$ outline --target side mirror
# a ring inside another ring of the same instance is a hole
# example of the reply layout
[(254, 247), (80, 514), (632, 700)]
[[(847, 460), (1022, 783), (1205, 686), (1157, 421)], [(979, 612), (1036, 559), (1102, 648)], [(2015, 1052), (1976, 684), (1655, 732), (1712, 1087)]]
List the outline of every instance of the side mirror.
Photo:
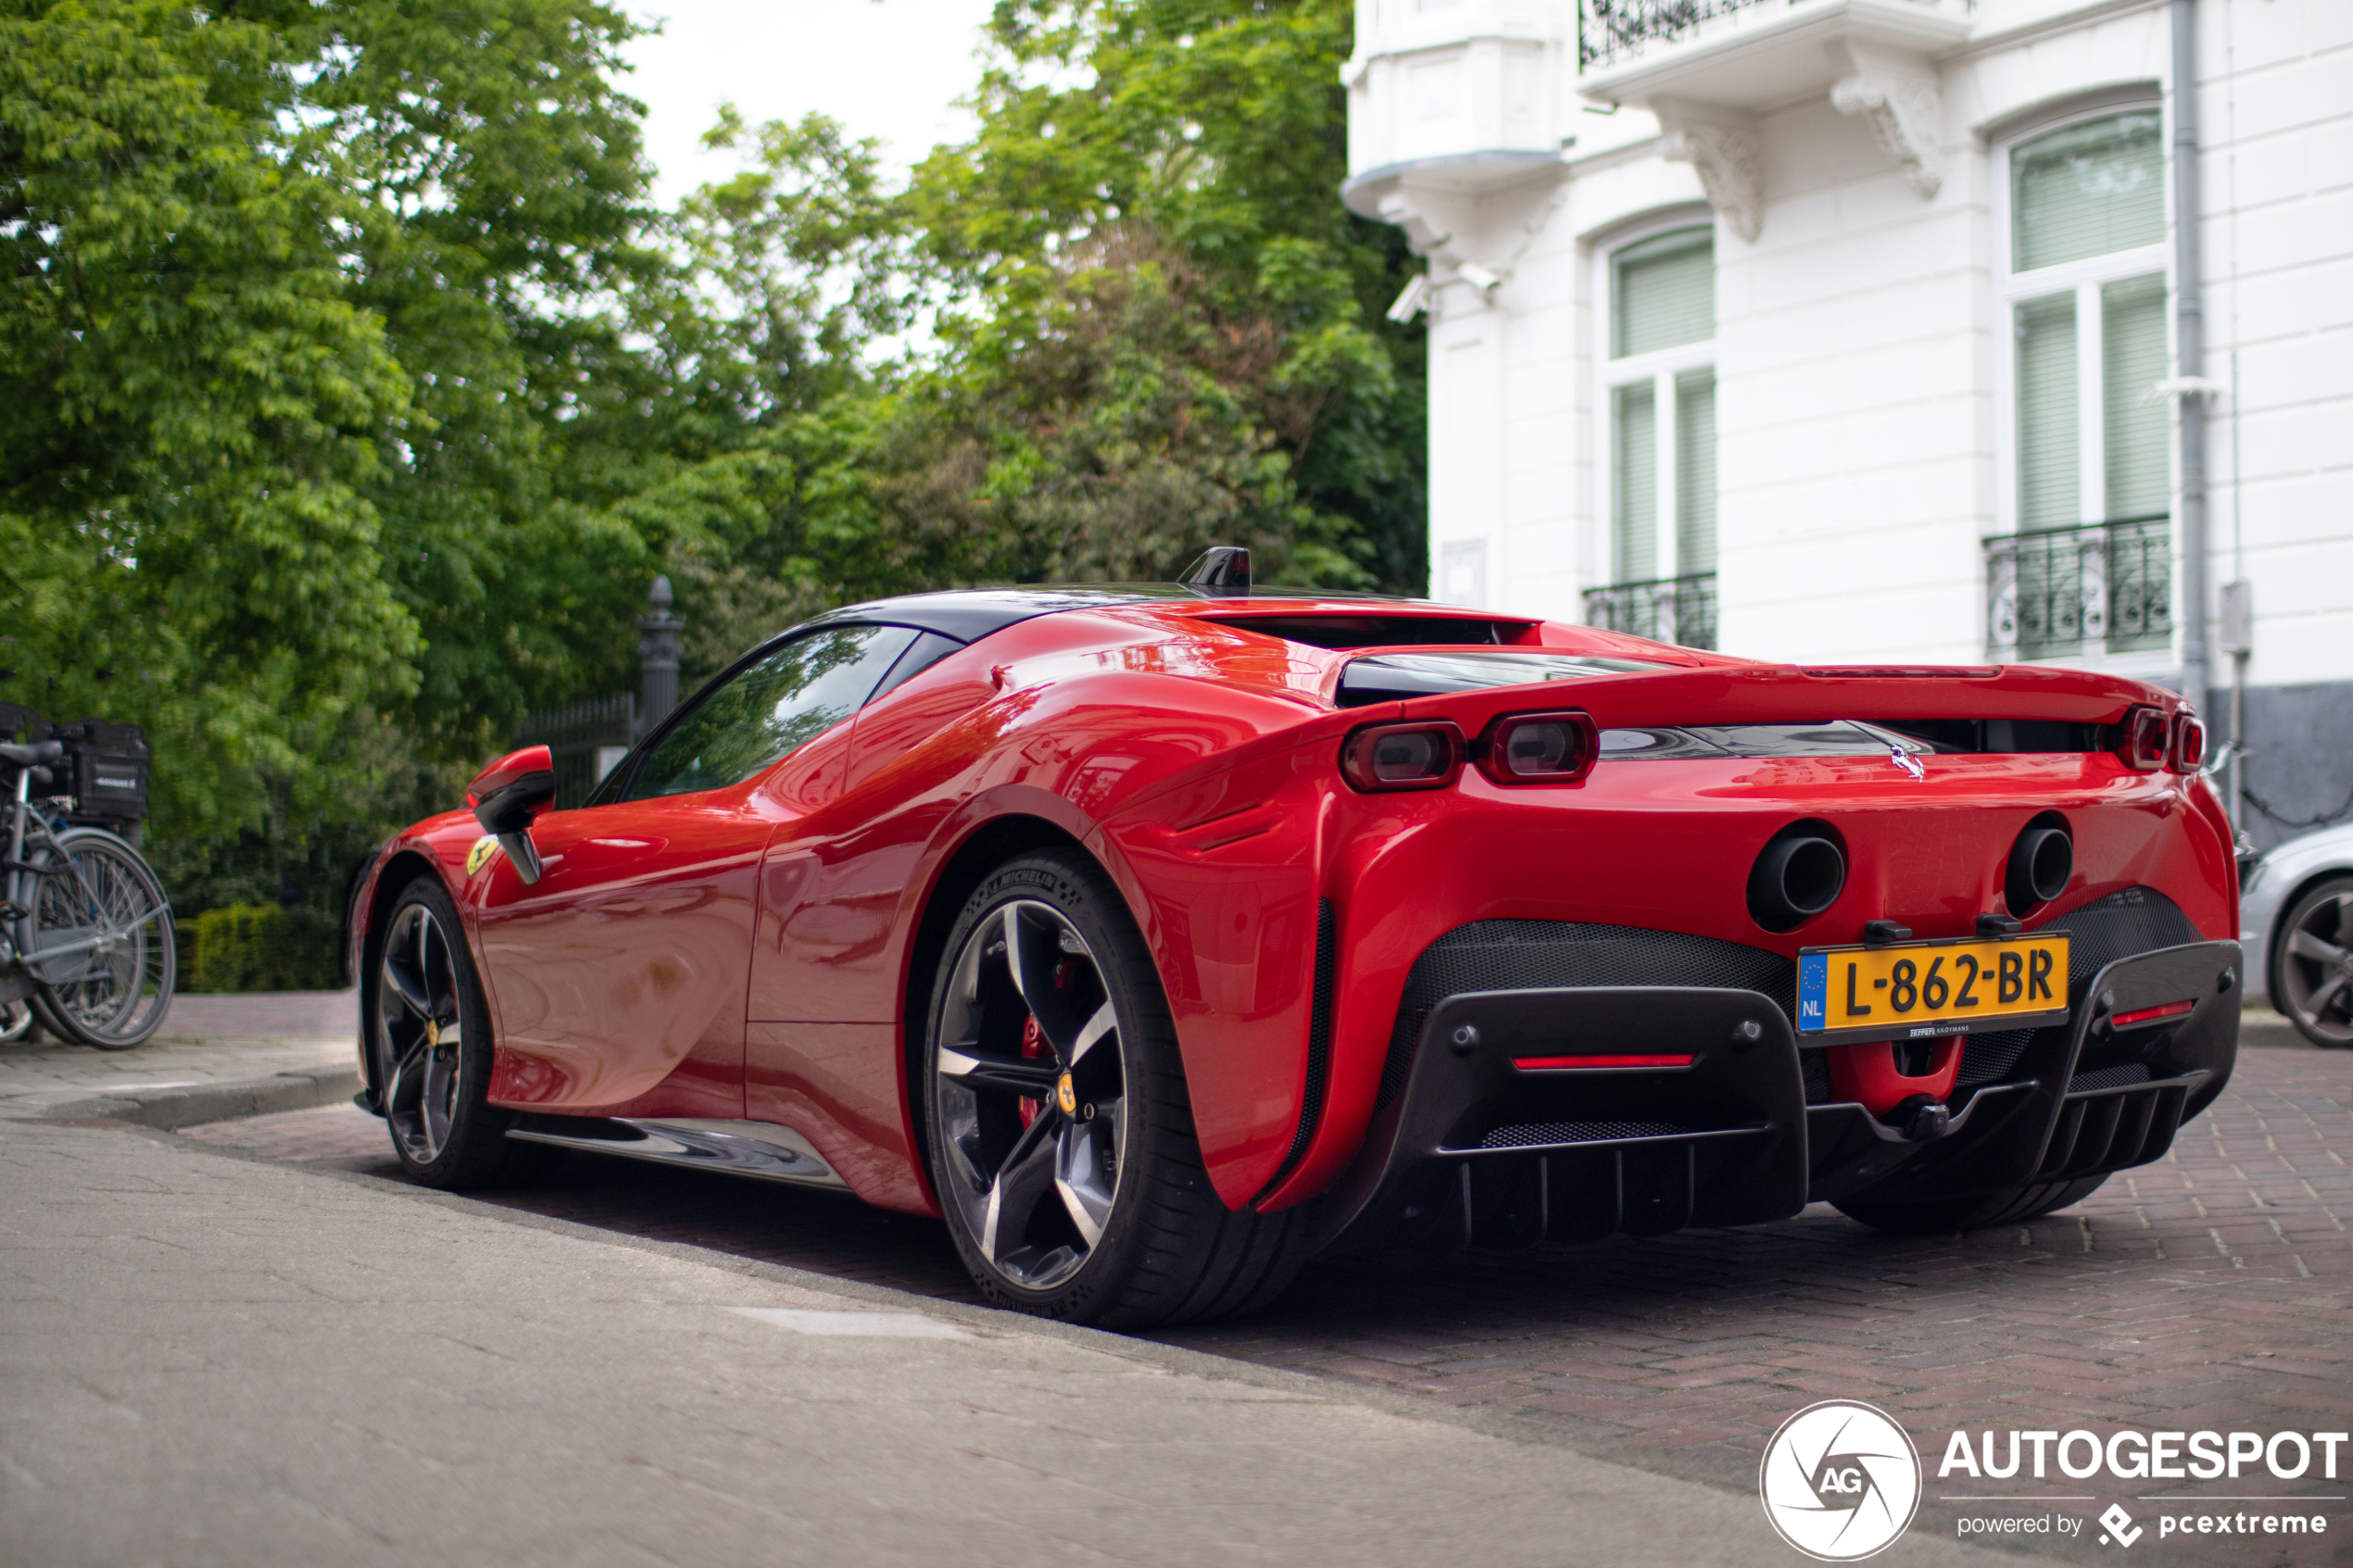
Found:
[(524, 884), (533, 885), (540, 879), (542, 865), (528, 830), (533, 820), (552, 802), (557, 788), (550, 749), (543, 744), (515, 751), (490, 762), (470, 784), (465, 800), (484, 831), (496, 835)]

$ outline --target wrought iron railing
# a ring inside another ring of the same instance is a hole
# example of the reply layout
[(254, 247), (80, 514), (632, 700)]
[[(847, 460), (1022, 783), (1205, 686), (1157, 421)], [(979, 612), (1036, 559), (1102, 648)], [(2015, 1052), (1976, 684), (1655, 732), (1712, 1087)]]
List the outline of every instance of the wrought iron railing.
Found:
[(1666, 579), (1612, 584), (1586, 591), (1584, 597), (1585, 620), (1590, 625), (1696, 648), (1714, 649), (1717, 646), (1717, 578), (1713, 572)]
[(2039, 530), (1986, 540), (1989, 598), (1988, 655), (2001, 661), (2029, 661), (2046, 657), (2074, 657), (2170, 647), (2172, 629), (2171, 608), (2172, 565), (2170, 516), (2159, 513), (2057, 529)]
[[(1579, 16), (1579, 48), (1580, 69), (1590, 70), (1638, 54), (1647, 46), (1675, 41), (1716, 18), (1768, 4), (1771, 0), (1582, 0)], [(1935, 4), (1937, 0), (1915, 0), (1921, 4)]]
[(555, 809), (568, 809), (579, 808), (602, 777), (614, 754), (633, 744), (640, 730), (636, 694), (625, 693), (584, 700), (560, 709), (534, 713), (514, 730), (517, 746), (544, 743), (550, 746), (556, 776)]

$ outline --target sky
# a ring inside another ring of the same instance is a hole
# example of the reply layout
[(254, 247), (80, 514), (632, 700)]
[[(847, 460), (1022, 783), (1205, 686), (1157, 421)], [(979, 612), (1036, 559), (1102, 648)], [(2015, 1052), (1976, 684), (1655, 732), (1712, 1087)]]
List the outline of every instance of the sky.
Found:
[(626, 52), (634, 68), (623, 89), (648, 105), (645, 144), (657, 171), (657, 194), (669, 204), (698, 184), (733, 173), (736, 160), (701, 150), (698, 138), (715, 122), (715, 106), (733, 100), (751, 125), (822, 110), (844, 123), (853, 136), (882, 138), (887, 167), (900, 174), (938, 142), (968, 135), (973, 121), (951, 105), (975, 83), (980, 69), (974, 54), (992, 0), (630, 0), (629, 11), (642, 22), (661, 21), (661, 34), (638, 40)]

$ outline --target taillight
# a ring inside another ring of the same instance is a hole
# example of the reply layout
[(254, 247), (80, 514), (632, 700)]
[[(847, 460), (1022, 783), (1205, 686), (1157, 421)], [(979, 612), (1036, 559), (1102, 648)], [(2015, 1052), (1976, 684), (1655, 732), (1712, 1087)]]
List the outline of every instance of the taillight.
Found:
[(1591, 769), (1598, 752), (1598, 729), (1590, 716), (1578, 710), (1502, 715), (1491, 722), (1471, 753), (1481, 772), (1495, 784), (1509, 785), (1571, 783), (1582, 778)]
[(2193, 774), (2198, 771), (2206, 756), (2207, 741), (2205, 726), (2194, 714), (2183, 713), (2174, 721), (2169, 766), (2177, 773)]
[(2155, 771), (2165, 765), (2170, 747), (2171, 727), (2166, 715), (2155, 708), (2136, 707), (2128, 710), (2122, 724), (2119, 754), (2128, 766), (2139, 771)]
[(1463, 733), (1451, 721), (1374, 725), (1353, 733), (1344, 740), (1340, 762), (1343, 775), (1355, 789), (1367, 792), (1387, 792), (1440, 788), (1453, 784), (1459, 773), (1466, 747)]

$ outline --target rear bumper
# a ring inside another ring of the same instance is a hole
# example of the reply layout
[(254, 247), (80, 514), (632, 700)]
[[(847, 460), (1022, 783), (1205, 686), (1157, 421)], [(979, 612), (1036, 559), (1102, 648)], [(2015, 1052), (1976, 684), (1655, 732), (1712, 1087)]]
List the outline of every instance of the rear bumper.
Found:
[[(1952, 1198), (2110, 1172), (2161, 1158), (2181, 1123), (2220, 1094), (2235, 1060), (2243, 961), (2236, 943), (2201, 942), (2122, 958), (2098, 970), (2063, 1025), (2038, 1031), (2004, 1081), (1957, 1094), (1944, 1135), (1914, 1142), (1856, 1104), (1806, 1104), (1798, 1043), (1780, 1007), (1760, 991), (1698, 987), (1569, 987), (1457, 994), (1432, 1008), (1418, 1035), (1404, 1092), (1378, 1115), (1357, 1157), (1329, 1193), (1328, 1244), (1421, 1241), (1445, 1246), (1506, 1247), (1768, 1221), (1868, 1190), (1877, 1202)], [(2119, 1030), (2108, 1020), (2185, 1003), (2191, 1008)]]

